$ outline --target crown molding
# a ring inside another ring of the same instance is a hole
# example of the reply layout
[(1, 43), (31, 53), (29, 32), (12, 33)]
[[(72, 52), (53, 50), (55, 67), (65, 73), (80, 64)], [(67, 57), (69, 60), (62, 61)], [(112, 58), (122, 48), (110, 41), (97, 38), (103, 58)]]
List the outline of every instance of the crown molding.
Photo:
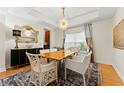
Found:
[(41, 25), (45, 25), (56, 30), (58, 30), (57, 26), (54, 25), (45, 21), (40, 22)]
[(83, 16), (94, 13), (94, 12), (98, 12), (99, 10), (100, 9), (95, 9), (90, 11), (89, 11), (85, 13), (83, 13), (79, 15), (72, 17), (66, 19), (70, 20)]

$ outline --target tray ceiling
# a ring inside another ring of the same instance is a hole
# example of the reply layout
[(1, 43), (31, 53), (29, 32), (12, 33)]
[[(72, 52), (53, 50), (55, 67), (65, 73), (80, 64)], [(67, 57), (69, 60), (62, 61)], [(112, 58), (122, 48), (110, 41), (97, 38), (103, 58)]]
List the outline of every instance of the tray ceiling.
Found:
[[(117, 8), (111, 7), (66, 7), (65, 10), (65, 16), (69, 22), (69, 26), (71, 27), (72, 26), (80, 25), (84, 23), (91, 22), (97, 20), (105, 19), (113, 17), (114, 14)], [(40, 22), (44, 21), (55, 26), (57, 26), (57, 23), (60, 18), (61, 14), (61, 8), (59, 7), (13, 7), (9, 8), (0, 8), (0, 13), (8, 14), (12, 14), (16, 16), (17, 16), (31, 20), (38, 22)]]

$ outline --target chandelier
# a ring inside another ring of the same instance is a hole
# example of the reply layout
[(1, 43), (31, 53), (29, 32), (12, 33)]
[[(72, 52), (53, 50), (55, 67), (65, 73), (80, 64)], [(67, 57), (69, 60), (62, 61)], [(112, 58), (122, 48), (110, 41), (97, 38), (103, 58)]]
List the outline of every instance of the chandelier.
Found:
[(62, 30), (63, 30), (67, 29), (68, 25), (68, 21), (66, 20), (64, 12), (66, 11), (64, 11), (65, 9), (66, 8), (62, 8), (62, 10), (61, 15), (62, 15), (60, 20), (58, 22), (58, 27)]

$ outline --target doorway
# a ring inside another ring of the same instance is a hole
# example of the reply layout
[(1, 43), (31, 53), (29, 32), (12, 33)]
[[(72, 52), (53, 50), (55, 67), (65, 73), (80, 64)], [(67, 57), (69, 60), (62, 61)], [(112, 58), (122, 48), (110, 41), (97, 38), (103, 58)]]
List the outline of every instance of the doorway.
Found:
[(44, 48), (45, 49), (49, 49), (50, 47), (50, 31), (46, 29), (44, 29), (45, 31), (45, 32), (44, 36), (45, 34), (44, 39), (44, 46), (43, 44)]

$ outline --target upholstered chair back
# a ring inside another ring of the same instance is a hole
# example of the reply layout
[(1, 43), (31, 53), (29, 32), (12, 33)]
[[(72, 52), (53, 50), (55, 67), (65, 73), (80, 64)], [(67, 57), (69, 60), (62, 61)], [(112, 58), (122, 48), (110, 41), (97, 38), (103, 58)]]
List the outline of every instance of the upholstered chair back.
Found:
[(85, 56), (82, 64), (83, 68), (82, 66), (83, 69), (81, 70), (85, 73), (90, 64), (92, 51), (91, 51), (86, 55)]

